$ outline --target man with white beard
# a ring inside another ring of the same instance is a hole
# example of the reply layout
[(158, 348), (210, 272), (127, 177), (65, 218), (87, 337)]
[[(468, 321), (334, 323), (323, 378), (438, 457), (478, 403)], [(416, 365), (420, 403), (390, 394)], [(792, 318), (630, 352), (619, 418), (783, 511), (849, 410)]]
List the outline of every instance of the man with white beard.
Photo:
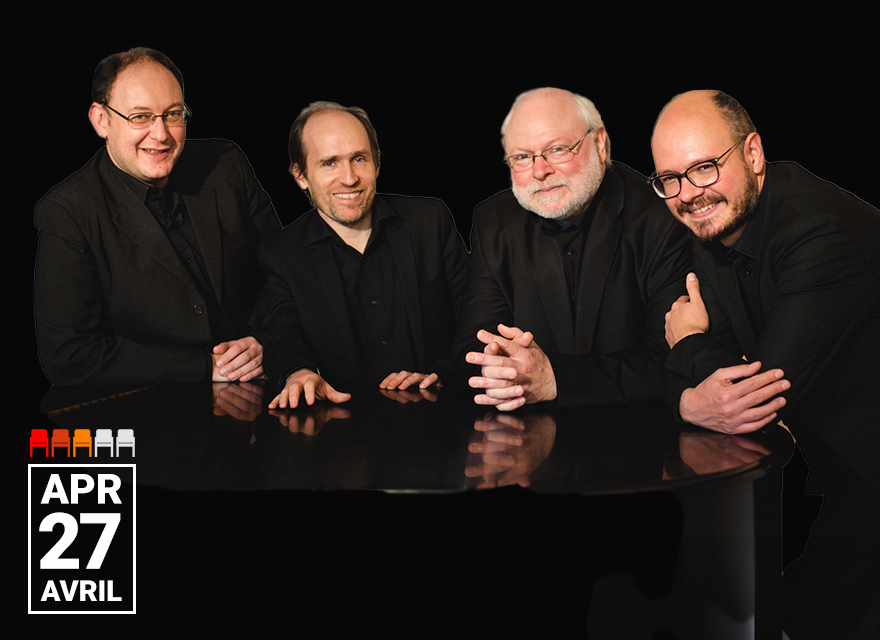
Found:
[(681, 293), (690, 262), (690, 247), (685, 233), (668, 215), (641, 174), (610, 160), (609, 138), (600, 115), (590, 100), (565, 90), (542, 87), (518, 96), (501, 127), (504, 161), (510, 166), (512, 186), (479, 205), (474, 211), (468, 279), (454, 357), (463, 365), (476, 402), (505, 411), (536, 403), (565, 407), (657, 400), (664, 395), (663, 362), (669, 350), (664, 337), (664, 315)]

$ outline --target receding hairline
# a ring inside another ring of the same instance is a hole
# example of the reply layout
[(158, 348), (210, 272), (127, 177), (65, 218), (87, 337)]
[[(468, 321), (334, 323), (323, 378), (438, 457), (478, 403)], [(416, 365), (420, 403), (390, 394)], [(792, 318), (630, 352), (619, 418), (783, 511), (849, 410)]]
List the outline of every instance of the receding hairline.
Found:
[(756, 128), (750, 116), (740, 103), (731, 96), (720, 90), (693, 90), (674, 95), (661, 109), (656, 118), (652, 132), (652, 141), (662, 117), (678, 102), (691, 96), (700, 95), (705, 96), (707, 102), (726, 123), (733, 139), (744, 139), (750, 134), (756, 132)]
[(313, 116), (326, 112), (338, 112), (347, 114), (355, 118), (363, 127), (368, 139), (374, 162), (378, 170), (380, 166), (380, 157), (381, 153), (376, 132), (366, 112), (363, 108), (355, 106), (345, 106), (339, 103), (331, 101), (315, 101), (303, 108), (299, 113), (292, 124), (288, 143), (288, 149), (290, 162), (288, 170), (292, 173), (294, 166), (298, 166), (303, 175), (307, 174), (306, 162), (307, 154), (303, 135), (307, 124)]
[[(557, 96), (569, 99), (575, 108), (585, 127), (594, 131), (605, 127), (602, 117), (592, 100), (569, 90), (555, 87), (540, 87), (525, 91), (516, 96), (501, 125), (501, 144), (504, 148), (507, 129), (515, 111), (527, 98), (538, 95), (551, 96)], [(606, 129), (605, 139), (606, 165), (611, 165), (610, 136)]]

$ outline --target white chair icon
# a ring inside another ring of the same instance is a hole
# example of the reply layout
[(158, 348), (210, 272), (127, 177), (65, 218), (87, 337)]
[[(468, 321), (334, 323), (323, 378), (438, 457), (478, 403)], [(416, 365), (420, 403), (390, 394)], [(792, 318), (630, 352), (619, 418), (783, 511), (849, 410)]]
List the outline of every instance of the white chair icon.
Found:
[(98, 455), (99, 448), (104, 447), (109, 447), (110, 451), (110, 456), (114, 457), (114, 442), (111, 429), (97, 429), (95, 432), (95, 436), (93, 441), (94, 455)]
[(119, 449), (122, 447), (129, 447), (133, 458), (135, 454), (135, 446), (134, 429), (117, 429), (116, 448), (116, 455), (119, 456)]

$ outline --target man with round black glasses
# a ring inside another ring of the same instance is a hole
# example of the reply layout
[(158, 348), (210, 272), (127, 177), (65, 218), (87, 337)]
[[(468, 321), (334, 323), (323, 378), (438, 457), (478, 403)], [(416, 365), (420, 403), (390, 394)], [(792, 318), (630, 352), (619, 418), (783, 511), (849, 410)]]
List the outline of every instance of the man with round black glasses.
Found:
[[(651, 142), (657, 171), (648, 180), (673, 214), (698, 241), (694, 249), (695, 274), (688, 279), (689, 296), (672, 306), (665, 328), (672, 351), (667, 369), (677, 378), (672, 400), (686, 422), (729, 433), (753, 432), (776, 418), (783, 407), (812, 406), (811, 417), (830, 406), (832, 392), (847, 393), (879, 378), (870, 370), (880, 356), (880, 343), (868, 339), (878, 335), (880, 300), (880, 215), (875, 208), (791, 163), (765, 163), (761, 140), (746, 112), (732, 98), (717, 92), (691, 92), (674, 98), (659, 115)], [(730, 369), (717, 367), (724, 344)]]
[(609, 138), (598, 110), (589, 99), (554, 87), (528, 91), (517, 98), (502, 125), (503, 158), (510, 171), (511, 187), (479, 205), (474, 212), (468, 280), (455, 354), (474, 393), (476, 403), (510, 411), (526, 404), (548, 403), (561, 407), (624, 403), (662, 398), (664, 387), (663, 365), (668, 349), (663, 336), (663, 317), (674, 300), (682, 293), (691, 253), (685, 232), (667, 216), (642, 175), (621, 164), (611, 162)]
[[(796, 439), (809, 465), (808, 493), (824, 493), (822, 508), (804, 557), (786, 570), (786, 632), (793, 637), (846, 637), (876, 613), (877, 569), (880, 564), (880, 525), (877, 507), (880, 472), (880, 295), (880, 211), (856, 197), (812, 175), (794, 163), (765, 161), (761, 139), (744, 108), (730, 96), (716, 91), (693, 91), (674, 97), (660, 113), (651, 141), (656, 171), (649, 181), (672, 213), (696, 238), (687, 295), (673, 305), (667, 318), (669, 402), (685, 422), (716, 431), (736, 434), (756, 431), (781, 419)], [(801, 487), (786, 485), (786, 496), (797, 496)]]
[(246, 158), (234, 144), (218, 140), (186, 140), (187, 123), (192, 113), (184, 102), (182, 76), (174, 64), (159, 51), (139, 48), (109, 56), (99, 63), (94, 78), (89, 120), (106, 145), (84, 167), (52, 190), (35, 206), (35, 224), (40, 233), (35, 273), (35, 320), (41, 365), (53, 385), (125, 385), (163, 382), (244, 381), (262, 376), (262, 346), (247, 328), (262, 278), (256, 254), (261, 236), (281, 229), (272, 204), (258, 183)]

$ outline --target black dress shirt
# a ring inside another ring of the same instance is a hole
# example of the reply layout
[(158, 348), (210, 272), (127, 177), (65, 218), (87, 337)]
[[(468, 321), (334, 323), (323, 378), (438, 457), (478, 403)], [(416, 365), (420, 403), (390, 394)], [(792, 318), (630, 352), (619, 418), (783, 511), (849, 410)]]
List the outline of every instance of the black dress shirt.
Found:
[(570, 222), (565, 222), (554, 220), (545, 220), (542, 225), (544, 232), (556, 238), (566, 279), (571, 317), (572, 322), (576, 323), (582, 302), (578, 297), (580, 279), (584, 276), (582, 269), (584, 262), (583, 254), (586, 248), (587, 234), (597, 202), (601, 202), (602, 186), (597, 192), (590, 203), (582, 214)]
[(743, 302), (756, 331), (760, 329), (760, 309), (758, 308), (756, 288), (756, 270), (760, 247), (761, 232), (764, 216), (763, 208), (759, 207), (745, 228), (742, 235), (735, 244), (724, 252), (725, 259), (730, 263), (736, 274)]
[(357, 334), (359, 349), (358, 355), (365, 385), (375, 388), (388, 374), (402, 370), (415, 371), (417, 359), (411, 340), (405, 306), (396, 266), (384, 229), (392, 215), (373, 214), (371, 235), (362, 254), (344, 242), (333, 229), (322, 220), (320, 231), (312, 235), (305, 244), (329, 241), (338, 267), (352, 324)]

